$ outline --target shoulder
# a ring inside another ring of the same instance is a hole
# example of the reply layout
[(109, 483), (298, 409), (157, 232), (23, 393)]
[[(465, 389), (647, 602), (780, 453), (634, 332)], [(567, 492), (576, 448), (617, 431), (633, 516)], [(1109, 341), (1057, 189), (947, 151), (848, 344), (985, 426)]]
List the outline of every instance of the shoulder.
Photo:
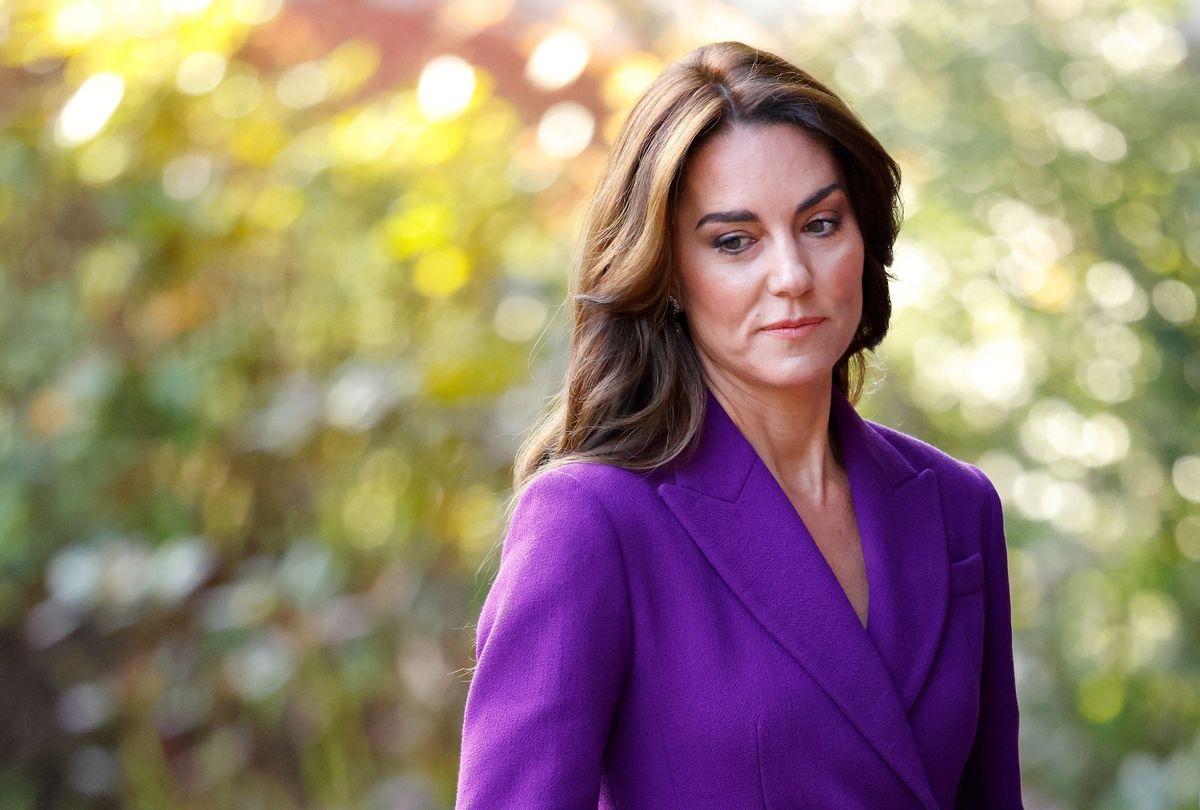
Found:
[(537, 478), (555, 478), (573, 480), (577, 485), (599, 494), (610, 492), (635, 491), (648, 487), (653, 474), (635, 471), (608, 463), (584, 461), (573, 461), (550, 468), (538, 474)]
[(927, 442), (897, 429), (869, 420), (864, 420), (868, 428), (895, 450), (916, 470), (931, 469), (936, 473), (942, 485), (988, 503), (994, 500), (999, 505), (995, 487), (982, 470), (973, 464), (958, 458)]
[(589, 464), (568, 464), (537, 472), (516, 494), (501, 546), (499, 574), (493, 589), (500, 593), (537, 591), (544, 586), (579, 591), (605, 587), (625, 579), (619, 517), (610, 499), (601, 497), (607, 478), (589, 469)]
[(655, 492), (656, 474), (635, 471), (605, 463), (574, 461), (541, 471), (523, 488), (518, 497), (518, 511), (527, 504), (551, 502), (562, 505), (570, 504), (583, 508), (601, 508), (616, 513), (636, 506), (642, 500)]
[[(868, 421), (868, 428), (898, 453), (917, 471), (932, 470), (936, 477), (944, 521), (951, 535), (968, 544), (959, 550), (959, 556), (964, 556), (971, 551), (983, 551), (986, 569), (1002, 570), (1005, 548), (1003, 507), (996, 487), (979, 467), (955, 457), (931, 444), (896, 429)], [(967, 543), (966, 538), (978, 538)]]
[(539, 472), (519, 491), (512, 513), (509, 536), (510, 542), (531, 531), (572, 537), (572, 545), (588, 542), (612, 542), (601, 538), (619, 536), (631, 523), (636, 524), (638, 514), (651, 502), (656, 487), (651, 474), (638, 472), (604, 463), (575, 461), (563, 464)]
[(545, 554), (591, 559), (599, 555), (608, 555), (632, 562), (630, 555), (638, 556), (642, 539), (660, 522), (663, 505), (656, 491), (659, 474), (635, 471), (605, 463), (576, 461), (555, 466), (540, 472), (522, 489), (513, 508), (505, 543), (506, 550), (515, 546), (536, 546)]

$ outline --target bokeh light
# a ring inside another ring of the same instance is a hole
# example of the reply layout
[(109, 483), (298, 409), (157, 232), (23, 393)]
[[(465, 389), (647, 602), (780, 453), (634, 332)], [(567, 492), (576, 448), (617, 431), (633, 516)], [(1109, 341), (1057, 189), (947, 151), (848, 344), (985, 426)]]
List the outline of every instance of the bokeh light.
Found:
[(475, 88), (475, 73), (471, 65), (459, 57), (448, 55), (432, 59), (422, 71), (418, 85), (418, 98), (422, 112), (432, 120), (442, 120), (455, 117), (465, 109), (471, 98)]
[(589, 43), (583, 35), (570, 29), (561, 29), (550, 33), (540, 41), (532, 53), (526, 66), (525, 75), (532, 84), (545, 91), (552, 91), (567, 86), (576, 80), (586, 67), (591, 54)]
[(123, 78), (115, 73), (103, 72), (92, 76), (85, 80), (65, 104), (58, 118), (55, 132), (58, 142), (64, 146), (76, 146), (91, 139), (101, 131), (117, 109), (125, 93), (125, 83)]
[(180, 92), (192, 95), (200, 95), (214, 90), (224, 78), (227, 67), (227, 61), (223, 54), (210, 51), (199, 51), (190, 54), (180, 61), (176, 74), (176, 85)]
[(545, 111), (538, 125), (537, 140), (539, 148), (547, 155), (554, 159), (565, 160), (575, 157), (585, 150), (593, 138), (595, 127), (594, 117), (587, 108), (576, 102), (559, 102)]

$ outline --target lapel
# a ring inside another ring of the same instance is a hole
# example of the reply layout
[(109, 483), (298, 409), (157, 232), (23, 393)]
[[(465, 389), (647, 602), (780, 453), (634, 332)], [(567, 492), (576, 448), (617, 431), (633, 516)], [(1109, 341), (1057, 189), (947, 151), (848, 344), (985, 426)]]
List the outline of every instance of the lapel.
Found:
[(869, 587), (868, 626), (864, 629), (838, 581), (781, 487), (710, 391), (703, 429), (694, 453), (675, 468), (674, 481), (659, 485), (659, 494), (719, 574), (766, 630), (811, 676), (928, 808), (937, 808), (906, 716), (929, 673), (945, 619), (948, 594), (948, 552), (935, 473), (932, 469), (916, 469), (865, 419), (835, 386), (831, 403), (831, 418), (840, 438), (866, 563)]

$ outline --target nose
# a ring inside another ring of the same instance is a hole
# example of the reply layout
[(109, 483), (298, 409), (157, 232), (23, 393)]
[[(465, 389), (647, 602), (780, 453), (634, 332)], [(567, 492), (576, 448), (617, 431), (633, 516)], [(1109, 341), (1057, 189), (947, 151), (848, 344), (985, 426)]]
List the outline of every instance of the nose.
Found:
[(778, 247), (768, 272), (767, 289), (773, 296), (801, 296), (812, 288), (813, 278), (809, 265), (808, 259), (791, 238), (776, 241)]

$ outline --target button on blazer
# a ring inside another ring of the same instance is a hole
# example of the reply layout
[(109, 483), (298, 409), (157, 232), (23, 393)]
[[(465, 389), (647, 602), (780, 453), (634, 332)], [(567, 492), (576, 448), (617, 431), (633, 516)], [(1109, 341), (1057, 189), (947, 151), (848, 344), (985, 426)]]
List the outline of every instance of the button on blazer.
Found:
[(697, 451), (649, 474), (578, 461), (538, 475), (520, 496), (477, 627), (475, 672), (466, 698), (457, 808), (672, 810), (786, 808), (879, 809), (1021, 808), (1009, 592), (1001, 504), (994, 487), (979, 469), (903, 433), (862, 418), (836, 387), (831, 400), (831, 426), (839, 436), (863, 549), (870, 592), (866, 628), (782, 488), (710, 391)]

